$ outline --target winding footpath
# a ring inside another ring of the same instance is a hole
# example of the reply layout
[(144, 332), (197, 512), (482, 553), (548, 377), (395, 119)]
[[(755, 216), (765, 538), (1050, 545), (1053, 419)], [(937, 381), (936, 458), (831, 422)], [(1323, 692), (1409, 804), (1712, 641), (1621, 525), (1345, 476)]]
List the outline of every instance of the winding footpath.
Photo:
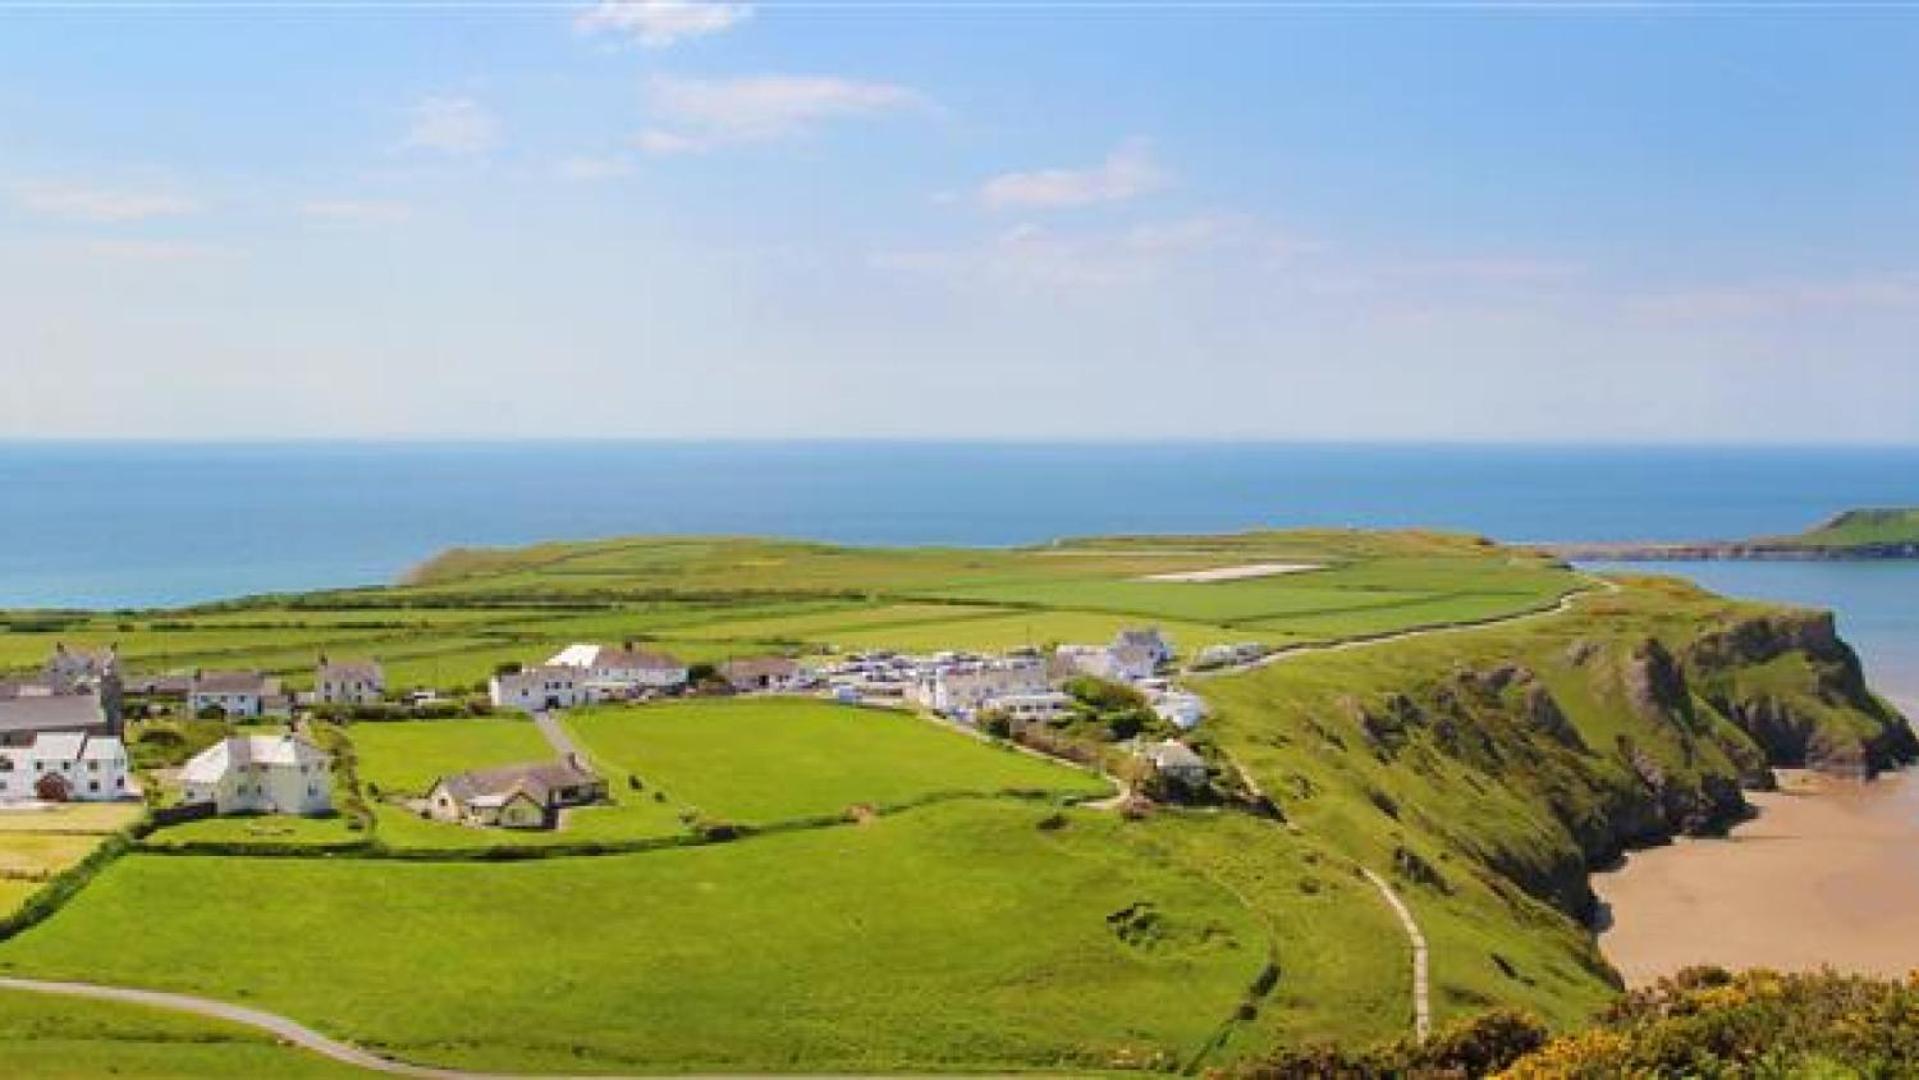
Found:
[(1414, 1017), (1414, 1035), (1422, 1042), (1430, 1035), (1431, 1021), (1429, 958), (1427, 942), (1408, 907), (1383, 876), (1368, 868), (1362, 868), (1362, 872), (1380, 893), (1399, 920), (1411, 946)]

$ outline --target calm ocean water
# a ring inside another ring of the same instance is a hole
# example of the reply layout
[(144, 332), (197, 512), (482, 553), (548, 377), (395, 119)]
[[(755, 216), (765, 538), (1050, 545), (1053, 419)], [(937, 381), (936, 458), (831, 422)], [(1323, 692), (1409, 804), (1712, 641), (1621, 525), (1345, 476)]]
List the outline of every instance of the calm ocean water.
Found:
[[(749, 533), (880, 544), (1016, 544), (1087, 533), (1227, 530), (1262, 525), (1432, 526), (1472, 530), (1504, 539), (1694, 539), (1793, 531), (1849, 505), (1919, 504), (1919, 448), (1854, 450), (1367, 446), (1258, 444), (1060, 445), (805, 443), (292, 444), (0, 444), (0, 606), (122, 607), (160, 605), (257, 592), (384, 582), (445, 547), (638, 533)], [(1835, 606), (1883, 682), (1895, 667), (1919, 673), (1919, 566), (1690, 565), (1678, 568), (1726, 591)]]

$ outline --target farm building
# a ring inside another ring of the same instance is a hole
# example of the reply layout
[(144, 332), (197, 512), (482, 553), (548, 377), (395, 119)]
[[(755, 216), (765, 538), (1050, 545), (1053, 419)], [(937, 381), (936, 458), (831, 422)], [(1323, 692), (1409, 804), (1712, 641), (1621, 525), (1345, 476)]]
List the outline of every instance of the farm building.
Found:
[(605, 781), (569, 763), (549, 762), (514, 765), (447, 776), (437, 781), (425, 797), (425, 813), (438, 820), (475, 825), (515, 828), (552, 828), (556, 823), (559, 809), (601, 801), (606, 797)]
[(801, 688), (808, 682), (809, 676), (806, 670), (793, 660), (782, 657), (762, 657), (730, 660), (719, 665), (719, 674), (735, 692), (789, 691)]
[(55, 733), (94, 735), (114, 735), (118, 733), (118, 719), (110, 714), (102, 697), (89, 693), (52, 693), (44, 683), (10, 684), (7, 694), (0, 694), (0, 746), (19, 747), (32, 745), (38, 736)]
[(1145, 747), (1139, 752), (1152, 766), (1156, 774), (1171, 783), (1186, 787), (1201, 787), (1208, 781), (1208, 769), (1204, 759), (1183, 743), (1173, 740), (1165, 740)]
[(315, 815), (331, 811), (330, 758), (323, 750), (291, 734), (230, 736), (190, 759), (180, 774), (186, 803), (212, 805), (218, 813), (273, 813)]
[(569, 667), (578, 670), (581, 683), (595, 683), (637, 690), (673, 690), (684, 686), (688, 678), (686, 665), (670, 655), (637, 649), (629, 642), (618, 648), (594, 644), (572, 644), (547, 660), (547, 667)]
[(0, 749), (0, 801), (34, 799), (52, 802), (105, 801), (129, 797), (138, 792), (130, 783), (128, 752), (117, 736), (56, 732), (39, 734), (29, 746)]
[(362, 705), (378, 704), (383, 698), (385, 687), (383, 670), (378, 663), (368, 660), (333, 661), (323, 654), (318, 659), (314, 687), (314, 702), (321, 704)]
[(1007, 659), (950, 664), (937, 667), (919, 676), (907, 694), (914, 702), (943, 715), (956, 716), (970, 715), (991, 700), (1012, 695), (1042, 693), (1049, 689), (1046, 663), (1036, 659)]
[(591, 700), (580, 668), (569, 665), (540, 665), (494, 675), (489, 681), (489, 697), (494, 707), (519, 709), (528, 712), (575, 707)]
[(206, 671), (194, 672), (187, 693), (188, 710), (197, 715), (216, 709), (227, 718), (245, 719), (273, 715), (286, 715), (290, 710), (290, 702), (281, 691), (278, 681), (255, 671)]

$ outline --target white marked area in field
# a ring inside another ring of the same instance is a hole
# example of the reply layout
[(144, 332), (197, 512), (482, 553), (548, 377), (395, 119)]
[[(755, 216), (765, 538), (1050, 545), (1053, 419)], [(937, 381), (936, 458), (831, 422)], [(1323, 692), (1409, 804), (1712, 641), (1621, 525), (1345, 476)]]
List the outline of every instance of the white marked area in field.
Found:
[(1135, 579), (1139, 581), (1169, 583), (1215, 583), (1273, 576), (1316, 570), (1321, 568), (1318, 564), (1302, 563), (1257, 563), (1202, 570), (1157, 574)]

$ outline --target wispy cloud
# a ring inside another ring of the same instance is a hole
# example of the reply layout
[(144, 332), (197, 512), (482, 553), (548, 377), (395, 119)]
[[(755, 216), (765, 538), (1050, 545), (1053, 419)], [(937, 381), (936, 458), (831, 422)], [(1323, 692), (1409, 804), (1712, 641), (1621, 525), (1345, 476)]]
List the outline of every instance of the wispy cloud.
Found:
[(1126, 201), (1164, 188), (1170, 179), (1154, 157), (1149, 141), (1134, 137), (1121, 144), (1099, 164), (1088, 168), (1056, 168), (1000, 174), (982, 184), (979, 194), (983, 204), (994, 209), (1058, 209)]
[(1636, 297), (1629, 305), (1640, 313), (1668, 318), (1689, 319), (1747, 318), (1772, 314), (1795, 315), (1811, 312), (1876, 310), (1885, 311), (1919, 310), (1919, 272), (1858, 275), (1827, 280), (1772, 282), (1702, 287), (1675, 290)]
[(1152, 281), (1178, 269), (1210, 265), (1256, 268), (1281, 243), (1271, 230), (1250, 216), (1221, 214), (1144, 222), (1125, 228), (1062, 230), (1027, 221), (1001, 229), (983, 243), (953, 248), (882, 251), (871, 256), (868, 263), (878, 269), (1010, 285), (1019, 288), (1072, 288), (1101, 287)]
[(305, 202), (297, 208), (302, 217), (319, 222), (338, 224), (396, 224), (411, 219), (413, 209), (404, 203), (347, 199), (324, 199)]
[(235, 249), (219, 245), (180, 241), (154, 241), (116, 239), (86, 242), (82, 250), (93, 257), (118, 262), (149, 264), (170, 264), (193, 263), (238, 257), (241, 253)]
[(575, 155), (563, 159), (555, 165), (554, 173), (564, 180), (578, 182), (591, 182), (615, 179), (631, 175), (635, 170), (634, 163), (625, 157), (598, 155)]
[(410, 125), (403, 143), (405, 148), (429, 150), (451, 155), (478, 155), (494, 149), (501, 141), (501, 128), (497, 118), (477, 101), (466, 97), (428, 97), (409, 109)]
[(679, 154), (705, 151), (731, 145), (769, 141), (805, 133), (830, 120), (884, 113), (924, 105), (924, 99), (911, 89), (892, 84), (813, 75), (764, 75), (721, 79), (655, 77), (648, 90), (652, 112), (661, 124), (642, 133), (637, 145), (652, 154)]
[(603, 0), (576, 18), (575, 26), (584, 33), (618, 33), (648, 48), (666, 48), (684, 40), (712, 35), (728, 30), (751, 16), (753, 9), (749, 4), (687, 0)]
[(115, 190), (60, 183), (29, 182), (15, 185), (12, 191), (16, 202), (30, 212), (50, 217), (101, 224), (120, 224), (161, 217), (181, 216), (198, 212), (202, 208), (196, 200), (173, 193), (150, 191)]

